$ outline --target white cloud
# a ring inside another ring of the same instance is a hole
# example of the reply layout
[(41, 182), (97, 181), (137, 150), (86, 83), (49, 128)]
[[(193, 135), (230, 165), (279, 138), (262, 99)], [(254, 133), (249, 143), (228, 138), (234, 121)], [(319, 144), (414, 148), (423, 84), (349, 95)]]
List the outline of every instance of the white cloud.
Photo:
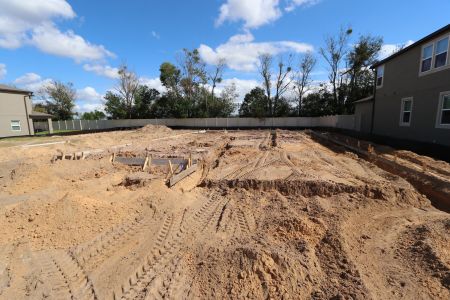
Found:
[(221, 59), (225, 60), (229, 68), (239, 71), (246, 71), (248, 72), (256, 70), (258, 61), (258, 56), (262, 54), (269, 54), (276, 55), (288, 52), (299, 53), (303, 53), (314, 50), (313, 46), (305, 43), (301, 43), (290, 41), (266, 42), (254, 42), (254, 36), (249, 32), (233, 36), (224, 44), (220, 45), (215, 49), (203, 44), (200, 45), (199, 50), (201, 58), (207, 63), (214, 65)]
[(91, 112), (96, 110), (105, 112), (104, 111), (104, 105), (101, 103), (91, 103), (79, 102), (78, 104), (77, 102), (74, 108), (74, 111), (80, 113), (78, 114), (82, 114), (86, 112)]
[(98, 64), (90, 65), (92, 64), (86, 64), (82, 66), (85, 71), (93, 72), (98, 75), (108, 77), (108, 78), (115, 79), (119, 78), (119, 73), (118, 75), (119, 69), (117, 68), (106, 65)]
[(35, 0), (31, 1), (15, 0), (0, 0), (0, 47), (13, 49), (22, 46), (26, 41), (27, 37), (26, 33), (37, 26), (49, 22), (52, 18), (73, 19), (76, 15), (71, 6), (64, 0)]
[(7, 72), (7, 69), (5, 64), (0, 64), (0, 79), (2, 79), (6, 76)]
[(15, 84), (20, 85), (25, 85), (31, 83), (36, 82), (41, 80), (41, 76), (35, 73), (26, 73), (26, 74), (18, 78), (14, 81)]
[(155, 89), (161, 93), (167, 92), (166, 91), (166, 89), (161, 82), (159, 77), (153, 78), (140, 77), (140, 83), (149, 87)]
[(380, 60), (388, 57), (397, 52), (402, 48), (407, 47), (413, 44), (415, 42), (411, 40), (408, 41), (402, 44), (387, 44), (383, 45), (381, 50), (379, 54), (379, 58)]
[(38, 92), (46, 85), (50, 84), (53, 80), (48, 78), (46, 79), (41, 79), (43, 78), (39, 75), (35, 73), (28, 73), (14, 80), (14, 84), (15, 84), (24, 89), (34, 92)]
[(77, 90), (77, 98), (78, 100), (82, 100), (88, 102), (92, 104), (96, 102), (99, 102), (103, 100), (103, 95), (102, 95), (96, 91), (93, 87), (89, 87), (89, 86), (83, 89)]
[(97, 92), (93, 87), (88, 86), (82, 89), (77, 90), (76, 100), (76, 104), (74, 110), (79, 113), (91, 112), (95, 110), (104, 111), (103, 95)]
[(101, 60), (107, 57), (114, 57), (114, 54), (107, 50), (102, 45), (94, 45), (88, 42), (83, 38), (70, 30), (64, 33), (57, 29), (54, 24), (45, 24), (34, 29), (32, 37), (30, 42), (43, 52), (59, 56), (68, 57), (73, 59), (78, 62), (87, 61), (96, 61)]
[(227, 79), (224, 79), (217, 87), (217, 93), (220, 93), (226, 86), (230, 86), (234, 83), (236, 87), (236, 91), (239, 95), (238, 99), (241, 101), (243, 100), (246, 94), (256, 87), (260, 87), (260, 83), (256, 80), (252, 80), (252, 79), (248, 80), (235, 78), (231, 78)]
[(287, 12), (290, 12), (294, 10), (298, 7), (304, 6), (305, 7), (314, 5), (320, 2), (322, 0), (290, 0), (284, 10)]
[(279, 7), (279, 0), (227, 0), (227, 2), (220, 7), (220, 14), (216, 22), (217, 25), (221, 25), (226, 21), (236, 22), (237, 21), (244, 21), (244, 26), (247, 28), (256, 28), (276, 20), (281, 17), (282, 13)]
[(30, 45), (35, 47), (46, 53), (66, 57), (73, 59), (77, 62), (86, 61), (98, 61), (115, 56), (103, 46), (92, 44), (70, 30), (63, 32), (56, 27), (55, 21), (61, 19), (74, 19), (76, 15), (69, 3), (65, 0), (35, 0), (31, 1), (15, 0), (0, 0), (0, 47), (12, 49), (18, 48), (25, 45)]
[(283, 11), (290, 12), (301, 6), (311, 6), (320, 2), (320, 0), (282, 0), (284, 1), (276, 0), (227, 0), (220, 8), (220, 12), (219, 16), (216, 20), (216, 25), (219, 26), (227, 21), (232, 22), (244, 22), (244, 28), (249, 29), (256, 28), (273, 22), (279, 19), (283, 15)]

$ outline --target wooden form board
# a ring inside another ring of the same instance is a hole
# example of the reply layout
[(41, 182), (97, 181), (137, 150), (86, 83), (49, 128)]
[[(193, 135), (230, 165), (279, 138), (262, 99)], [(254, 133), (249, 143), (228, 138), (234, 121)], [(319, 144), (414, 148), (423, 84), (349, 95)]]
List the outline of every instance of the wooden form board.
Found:
[[(180, 158), (152, 158), (150, 161), (152, 166), (153, 165), (162, 166), (168, 165), (169, 161), (170, 161), (172, 165), (180, 165), (187, 166), (188, 164), (188, 159)], [(114, 162), (118, 162), (126, 165), (135, 166), (141, 166), (145, 163), (146, 159), (147, 158), (131, 157), (120, 157), (116, 156), (114, 160)], [(198, 163), (194, 159), (193, 164)]]
[(198, 166), (197, 164), (193, 164), (192, 166), (183, 171), (178, 174), (172, 176), (169, 180), (169, 187), (172, 187), (181, 181), (188, 176), (192, 174), (197, 171)]
[(114, 160), (114, 162), (118, 162), (126, 165), (133, 166), (142, 166), (144, 163), (146, 159), (145, 158), (131, 157), (118, 157), (116, 156)]

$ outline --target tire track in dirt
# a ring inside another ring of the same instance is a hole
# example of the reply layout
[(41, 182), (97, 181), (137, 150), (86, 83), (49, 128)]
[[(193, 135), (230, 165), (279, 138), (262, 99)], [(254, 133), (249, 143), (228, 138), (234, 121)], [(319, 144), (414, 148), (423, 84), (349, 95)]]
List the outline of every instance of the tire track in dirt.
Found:
[[(131, 278), (129, 278), (127, 282), (121, 286), (121, 290), (115, 295), (115, 298), (122, 299), (136, 299), (147, 287), (164, 268), (166, 261), (170, 255), (177, 247), (176, 240), (171, 243), (168, 239), (171, 230), (174, 224), (174, 216), (169, 214), (165, 219), (156, 239), (155, 245), (146, 259), (145, 263), (136, 270), (135, 275)], [(183, 230), (179, 227), (179, 233)]]
[(230, 179), (230, 180), (234, 179), (239, 178), (240, 175), (245, 169), (250, 167), (253, 170), (263, 156), (263, 155), (261, 152), (256, 159), (248, 163), (243, 166), (239, 167), (235, 170), (228, 174), (223, 177), (222, 179)]
[(83, 268), (87, 269), (107, 259), (122, 246), (126, 244), (137, 235), (150, 227), (151, 223), (147, 218), (141, 218), (131, 222), (119, 225), (97, 236), (86, 245), (81, 245), (70, 251), (72, 256), (74, 257)]
[(269, 155), (270, 151), (265, 151), (263, 156), (258, 160), (255, 166), (255, 168), (257, 168), (263, 165), (267, 159)]
[(13, 245), (9, 244), (0, 247), (0, 295), (2, 295), (4, 289), (10, 286), (11, 279), (10, 266), (10, 259), (11, 255), (14, 250), (14, 249)]
[(258, 171), (270, 166), (278, 162), (280, 162), (280, 159), (273, 159), (273, 160), (267, 163), (256, 168), (254, 168), (244, 173), (240, 174), (233, 179), (246, 179), (251, 175)]
[(250, 233), (250, 228), (246, 219), (244, 212), (240, 209), (238, 209), (237, 214), (237, 221), (239, 225), (240, 230), (243, 234), (247, 234), (246, 235)]
[[(152, 251), (152, 255), (148, 256), (146, 263), (137, 270), (134, 278), (130, 278), (125, 286), (123, 285), (120, 292), (113, 296), (117, 299), (160, 299), (164, 298), (169, 294), (176, 294), (182, 298), (186, 296), (187, 290), (178, 290), (184, 285), (180, 283), (181, 278), (188, 277), (183, 274), (184, 270), (181, 266), (184, 257), (182, 249), (186, 247), (187, 238), (194, 236), (196, 232), (200, 233), (209, 225), (214, 224), (214, 220), (219, 217), (221, 209), (225, 205), (223, 201), (214, 199), (216, 197), (210, 197), (207, 201), (196, 213), (192, 215), (184, 222), (179, 222), (177, 228), (173, 228), (174, 223), (172, 219), (166, 219), (158, 236), (157, 243)], [(180, 216), (175, 219), (184, 219)]]
[(56, 251), (42, 251), (35, 256), (36, 262), (40, 269), (40, 279), (44, 284), (48, 290), (43, 293), (50, 295), (56, 299), (98, 299), (92, 282), (74, 259), (64, 252), (54, 250)]
[(221, 178), (222, 179), (236, 179), (240, 177), (242, 173), (246, 168), (250, 168), (252, 170), (259, 167), (263, 165), (267, 159), (270, 152), (270, 151), (267, 150), (271, 148), (269, 144), (271, 135), (269, 132), (261, 143), (257, 144), (256, 148), (260, 150), (261, 150), (256, 159), (248, 163), (243, 166), (239, 167), (235, 170)]
[(297, 166), (293, 163), (288, 154), (286, 151), (282, 151), (281, 153), (280, 151), (280, 160), (286, 165), (291, 168), (292, 172), (293, 173), (283, 180), (285, 180), (290, 179), (288, 180), (297, 179), (302, 179), (306, 178), (318, 180), (320, 179), (319, 177), (311, 174), (300, 171)]

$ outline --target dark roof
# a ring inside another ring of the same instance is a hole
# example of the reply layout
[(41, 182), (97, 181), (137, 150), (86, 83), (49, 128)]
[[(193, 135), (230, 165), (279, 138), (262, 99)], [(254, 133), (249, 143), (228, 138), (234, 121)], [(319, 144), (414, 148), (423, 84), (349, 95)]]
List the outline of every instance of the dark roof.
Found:
[(390, 56), (372, 65), (372, 69), (377, 67), (398, 56), (403, 54), (404, 53), (415, 47), (424, 43), (446, 32), (446, 31), (450, 31), (450, 24), (449, 24), (436, 31), (416, 42), (407, 47), (406, 47)]
[(2, 84), (0, 84), (0, 92), (10, 92), (20, 94), (24, 94), (29, 95), (33, 93), (30, 91), (19, 89), (6, 85)]
[(34, 111), (32, 111), (30, 115), (29, 114), (30, 118), (35, 119), (46, 119), (51, 118), (54, 116), (46, 113), (45, 113)]

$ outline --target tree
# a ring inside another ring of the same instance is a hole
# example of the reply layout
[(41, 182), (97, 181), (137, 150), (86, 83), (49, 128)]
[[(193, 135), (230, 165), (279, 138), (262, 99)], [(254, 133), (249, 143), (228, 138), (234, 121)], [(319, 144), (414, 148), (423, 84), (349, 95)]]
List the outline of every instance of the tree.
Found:
[(285, 117), (291, 115), (292, 108), (289, 102), (286, 98), (283, 97), (279, 98), (279, 99), (274, 107), (274, 116), (277, 117)]
[[(211, 83), (211, 99), (214, 103), (215, 97), (215, 88), (218, 86), (216, 85), (222, 82), (222, 79), (223, 73), (226, 63), (225, 59), (219, 59), (218, 63), (214, 66), (213, 70), (208, 73), (208, 78)], [(208, 117), (208, 102), (206, 99), (206, 114)]]
[(170, 95), (166, 94), (161, 97), (157, 98), (152, 106), (151, 112), (153, 117), (160, 118), (187, 118), (190, 106), (190, 104), (182, 97), (178, 98), (169, 96)]
[(92, 112), (86, 112), (81, 115), (81, 119), (84, 120), (102, 120), (106, 118), (106, 114), (101, 111), (95, 110)]
[(360, 36), (358, 41), (347, 56), (347, 60), (348, 70), (346, 74), (348, 78), (347, 93), (346, 109), (348, 113), (352, 113), (354, 109), (353, 101), (369, 96), (373, 93), (374, 83), (374, 75), (370, 68), (376, 61), (383, 44), (383, 39), (380, 37), (373, 37), (369, 35), (364, 36)]
[(145, 85), (141, 85), (138, 89), (135, 98), (135, 104), (133, 108), (133, 118), (140, 119), (145, 119), (153, 117), (152, 110), (152, 106), (157, 99), (159, 98), (160, 94), (156, 89), (152, 89)]
[(321, 85), (320, 89), (318, 91), (311, 93), (304, 97), (303, 101), (303, 105), (301, 113), (301, 116), (308, 117), (314, 117), (330, 115), (334, 114), (333, 94), (328, 91), (325, 85)]
[(42, 103), (36, 103), (33, 107), (33, 111), (44, 113), (48, 113), (46, 105)]
[(235, 103), (239, 95), (238, 95), (236, 86), (234, 83), (229, 86), (226, 86), (221, 93), (219, 97), (214, 97), (210, 107), (209, 117), (227, 117), (231, 116), (234, 111), (235, 111), (236, 105)]
[(160, 65), (160, 80), (161, 82), (167, 90), (168, 93), (176, 97), (180, 96), (179, 86), (181, 78), (181, 71), (175, 66), (169, 62), (166, 62)]
[(286, 105), (281, 105), (278, 103), (288, 89), (292, 82), (292, 78), (289, 76), (292, 70), (292, 55), (289, 56), (287, 63), (284, 63), (284, 60), (282, 56), (279, 57), (277, 68), (277, 75), (275, 83), (275, 95), (273, 101), (273, 105), (275, 110), (280, 109), (278, 108)]
[(72, 119), (74, 114), (73, 109), (75, 106), (74, 101), (75, 103), (76, 92), (74, 88), (72, 83), (64, 83), (55, 80), (49, 84), (44, 86), (40, 92), (47, 100), (45, 105), (46, 109), (49, 114), (53, 115), (56, 120), (68, 120)]
[(319, 52), (328, 64), (330, 69), (329, 80), (332, 87), (333, 98), (334, 102), (333, 104), (336, 109), (337, 114), (341, 112), (342, 106), (342, 96), (339, 100), (339, 91), (341, 79), (340, 68), (341, 70), (343, 59), (346, 57), (348, 40), (352, 33), (352, 29), (344, 30), (342, 27), (337, 37), (333, 37), (329, 36), (325, 39), (326, 48), (320, 48)]
[(258, 87), (250, 91), (245, 97), (243, 102), (240, 107), (239, 112), (240, 117), (255, 117), (262, 118), (268, 116), (268, 98), (266, 95), (264, 90)]
[(122, 100), (121, 96), (110, 91), (108, 91), (104, 97), (105, 101), (105, 111), (109, 114), (110, 118), (115, 119), (126, 119), (127, 117), (127, 111), (124, 103)]
[(301, 59), (299, 65), (299, 69), (295, 77), (294, 90), (297, 96), (297, 115), (300, 116), (301, 112), (303, 98), (308, 91), (310, 91), (310, 86), (312, 82), (311, 77), (311, 73), (315, 66), (317, 60), (316, 59), (311, 52), (307, 52)]
[(271, 74), (273, 59), (272, 55), (268, 54), (263, 54), (259, 56), (259, 63), (258, 67), (260, 75), (261, 76), (263, 80), (263, 84), (267, 98), (268, 103), (269, 115), (272, 116), (273, 114), (273, 106), (271, 96), (272, 83), (271, 78)]
[(133, 107), (134, 103), (136, 94), (139, 86), (139, 80), (137, 76), (134, 72), (128, 70), (128, 66), (124, 65), (118, 70), (119, 77), (118, 84), (115, 89), (117, 93), (120, 97), (123, 104), (123, 109), (125, 109), (128, 118), (132, 119)]
[(179, 59), (180, 68), (182, 71), (181, 87), (182, 86), (185, 97), (189, 99), (193, 99), (197, 92), (199, 92), (199, 87), (204, 86), (207, 82), (207, 75), (205, 69), (205, 63), (201, 60), (200, 55), (197, 49), (191, 51), (187, 49), (183, 49), (183, 55)]

